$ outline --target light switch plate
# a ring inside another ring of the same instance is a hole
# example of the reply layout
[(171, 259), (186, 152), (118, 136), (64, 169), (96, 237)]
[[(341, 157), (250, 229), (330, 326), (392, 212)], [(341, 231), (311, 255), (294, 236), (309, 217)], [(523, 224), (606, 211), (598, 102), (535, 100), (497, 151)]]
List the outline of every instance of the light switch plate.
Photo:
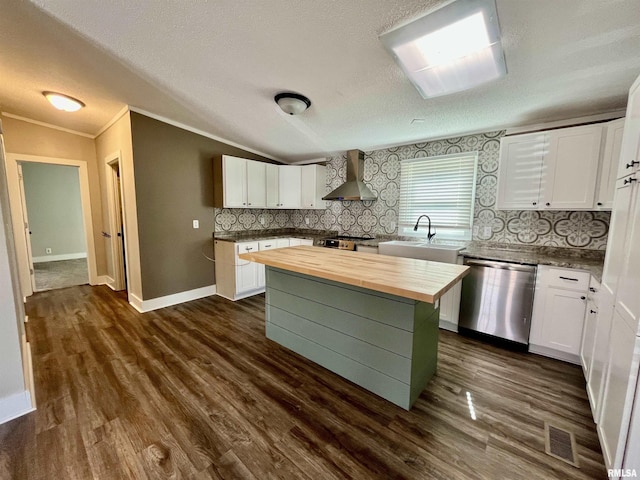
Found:
[(199, 227), (199, 220), (193, 220), (193, 227), (194, 229), (198, 229)]

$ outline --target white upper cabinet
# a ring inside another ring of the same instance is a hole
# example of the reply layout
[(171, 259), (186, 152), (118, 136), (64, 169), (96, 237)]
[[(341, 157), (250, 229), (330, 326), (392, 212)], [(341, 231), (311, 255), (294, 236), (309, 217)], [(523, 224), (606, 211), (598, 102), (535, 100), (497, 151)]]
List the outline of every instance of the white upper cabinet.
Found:
[(500, 165), (498, 180), (497, 209), (504, 210), (593, 210), (594, 206), (601, 154), (602, 135), (603, 129), (602, 125), (588, 125), (506, 137), (501, 138)]
[(266, 163), (248, 160), (246, 161), (247, 169), (247, 208), (262, 208), (266, 206)]
[(302, 166), (286, 165), (284, 166), (279, 166), (279, 208), (292, 209), (296, 209), (301, 207), (301, 174)]
[(279, 196), (279, 166), (274, 164), (265, 164), (266, 172), (266, 207), (275, 209), (280, 207)]
[(619, 165), (617, 177), (619, 179), (634, 173), (637, 173), (640, 169), (640, 144), (638, 140), (640, 129), (640, 88), (637, 80), (636, 80), (627, 105), (625, 124), (620, 155)]
[(596, 209), (610, 210), (612, 208), (615, 189), (615, 183), (619, 166), (623, 136), (625, 119), (621, 118), (607, 123), (605, 126), (605, 146), (599, 172), (599, 183), (596, 198)]
[(246, 166), (247, 159), (228, 156), (222, 156), (222, 171), (224, 186), (223, 192), (224, 196), (224, 207), (229, 208), (246, 208), (247, 200), (247, 186), (246, 177), (247, 173)]
[(302, 166), (301, 177), (301, 198), (302, 208), (307, 209), (323, 209), (326, 207), (325, 203), (322, 199), (325, 193), (326, 181), (326, 166), (318, 165), (306, 165)]
[(497, 208), (507, 210), (517, 210), (538, 209), (538, 203), (542, 173), (544, 155), (547, 145), (547, 136), (543, 133), (533, 133), (501, 138), (499, 181), (498, 179)]
[(549, 150), (544, 159), (544, 169), (541, 184), (541, 196), (543, 200), (543, 208), (553, 210), (569, 210), (592, 209), (594, 205), (595, 191), (600, 154), (602, 131), (602, 125), (591, 125), (553, 130), (549, 132)]

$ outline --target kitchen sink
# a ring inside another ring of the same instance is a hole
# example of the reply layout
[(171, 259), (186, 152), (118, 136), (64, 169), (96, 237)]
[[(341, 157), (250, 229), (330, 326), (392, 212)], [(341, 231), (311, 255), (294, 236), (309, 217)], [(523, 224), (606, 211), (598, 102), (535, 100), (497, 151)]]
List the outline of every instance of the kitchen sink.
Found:
[(465, 246), (461, 246), (442, 244), (435, 244), (424, 241), (413, 241), (393, 240), (395, 241), (380, 242), (378, 245), (379, 254), (393, 256), (412, 258), (447, 263), (457, 263), (457, 258), (459, 253)]

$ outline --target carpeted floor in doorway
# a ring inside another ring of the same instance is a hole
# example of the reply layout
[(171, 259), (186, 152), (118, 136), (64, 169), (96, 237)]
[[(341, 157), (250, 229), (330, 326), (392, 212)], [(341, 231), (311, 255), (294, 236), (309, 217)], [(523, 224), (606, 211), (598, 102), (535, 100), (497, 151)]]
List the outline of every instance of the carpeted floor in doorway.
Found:
[(88, 283), (88, 275), (87, 258), (80, 259), (64, 260), (59, 261), (36, 263), (34, 265), (36, 291), (41, 291), (80, 285)]

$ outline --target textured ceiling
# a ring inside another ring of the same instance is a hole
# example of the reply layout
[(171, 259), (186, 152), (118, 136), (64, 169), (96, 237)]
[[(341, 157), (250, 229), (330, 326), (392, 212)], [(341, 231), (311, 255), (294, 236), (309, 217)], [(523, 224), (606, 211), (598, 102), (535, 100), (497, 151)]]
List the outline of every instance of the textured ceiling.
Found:
[[(378, 35), (426, 13), (445, 2), (441, 0), (268, 0), (159, 1), (49, 0), (20, 1), (0, 0), (0, 106), (1, 110), (95, 135), (126, 103), (286, 161), (303, 160), (353, 148), (368, 150), (390, 145), (605, 112), (625, 107), (627, 91), (640, 70), (640, 2), (636, 0), (497, 0), (508, 72), (506, 78), (466, 92), (424, 101), (379, 42)], [(314, 104), (301, 116), (289, 117), (279, 111), (272, 98), (281, 89), (305, 93)], [(76, 114), (60, 114), (47, 105), (40, 92), (53, 89), (82, 99), (88, 106)]]

